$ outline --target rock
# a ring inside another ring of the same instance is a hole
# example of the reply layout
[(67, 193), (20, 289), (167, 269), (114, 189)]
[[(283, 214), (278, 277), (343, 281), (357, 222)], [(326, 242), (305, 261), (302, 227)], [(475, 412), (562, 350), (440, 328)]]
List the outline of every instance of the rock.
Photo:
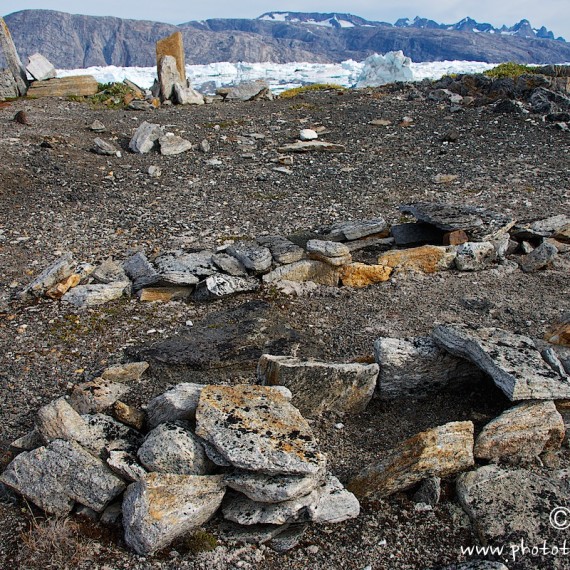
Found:
[(456, 252), (455, 264), (458, 270), (463, 271), (478, 271), (484, 269), (489, 266), (492, 262), (496, 260), (497, 256), (494, 245), (489, 242), (467, 242), (458, 246)]
[(305, 250), (292, 242), (283, 236), (263, 236), (256, 239), (260, 245), (267, 247), (270, 251), (274, 261), (278, 264), (290, 264), (305, 258)]
[(94, 132), (101, 133), (106, 131), (106, 127), (102, 122), (98, 120), (94, 120), (90, 126), (89, 127), (90, 130)]
[(447, 174), (443, 174), (441, 173), (434, 176), (433, 181), (436, 184), (450, 184), (455, 181), (459, 179), (459, 175)]
[(320, 472), (325, 461), (325, 457), (318, 449), (318, 445), (308, 424), (295, 407), (277, 390), (271, 387), (242, 385), (234, 386), (208, 386), (203, 389), (196, 414), (196, 434), (214, 446), (224, 458), (237, 468), (269, 474), (292, 474), (311, 475)]
[(139, 460), (148, 471), (185, 475), (205, 475), (211, 472), (213, 466), (208, 459), (200, 442), (191, 431), (191, 425), (186, 421), (179, 421), (160, 424), (149, 433), (137, 453)]
[(352, 262), (352, 257), (349, 249), (344, 244), (332, 241), (314, 240), (309, 240), (307, 243), (306, 248), (309, 258), (319, 260), (334, 266), (339, 266), (348, 264)]
[(280, 532), (275, 536), (271, 538), (268, 544), (271, 549), (277, 552), (282, 553), (289, 551), (296, 547), (300, 542), (305, 534), (308, 527), (308, 524), (294, 524), (288, 525), (286, 529)]
[(465, 231), (471, 241), (489, 241), (497, 239), (509, 231), (516, 221), (506, 215), (491, 211), (481, 207), (457, 206), (451, 204), (418, 202), (414, 204), (401, 206), (401, 211), (412, 215), (421, 222), (428, 223), (445, 232), (460, 230)]
[(333, 224), (324, 234), (326, 239), (332, 241), (350, 241), (378, 234), (383, 234), (387, 232), (388, 228), (386, 221), (382, 218), (374, 218), (376, 219), (350, 221), (348, 222), (341, 222)]
[(129, 148), (132, 152), (140, 154), (145, 154), (151, 151), (154, 147), (156, 142), (163, 134), (163, 130), (161, 126), (157, 124), (153, 124), (145, 121), (139, 125), (129, 143)]
[(257, 371), (258, 381), (263, 384), (284, 386), (290, 389), (293, 395), (292, 403), (306, 417), (319, 416), (325, 412), (356, 414), (364, 411), (374, 392), (378, 371), (378, 365), (348, 364), (329, 363), (313, 360), (303, 360), (288, 356), (276, 356), (264, 354), (259, 361)]
[(288, 144), (278, 148), (278, 152), (284, 153), (289, 152), (293, 152), (302, 153), (314, 151), (329, 152), (343, 152), (347, 149), (343, 145), (314, 140), (308, 141), (300, 141)]
[(98, 92), (98, 82), (93, 76), (87, 75), (82, 76), (72, 76), (32, 82), (27, 91), (27, 97), (31, 98), (52, 97), (67, 97), (71, 96), (82, 97), (86, 97), (94, 95)]
[(45, 292), (45, 296), (55, 300), (61, 299), (69, 289), (75, 287), (79, 284), (81, 280), (81, 276), (77, 274), (73, 274), (64, 280), (49, 289)]
[(513, 463), (532, 461), (542, 453), (546, 451), (558, 450), (563, 442), (565, 434), (564, 422), (554, 403), (550, 401), (543, 402), (525, 402), (506, 411), (485, 426), (476, 440), (474, 453), (476, 458), (494, 461), (505, 461)]
[(363, 63), (363, 67), (355, 85), (357, 88), (368, 87), (375, 87), (391, 83), (413, 81), (413, 73), (411, 69), (411, 59), (405, 56), (403, 52), (401, 50), (387, 52), (384, 56), (376, 53), (367, 57)]
[(44, 440), (48, 442), (59, 439), (70, 441), (76, 441), (82, 444), (88, 443), (91, 438), (91, 433), (87, 423), (70, 405), (65, 398), (62, 397), (51, 402), (38, 410), (36, 422), (36, 428)]
[(370, 248), (383, 248), (387, 249), (392, 247), (395, 242), (394, 238), (390, 237), (386, 238), (372, 237), (366, 237), (349, 242), (345, 242), (345, 244), (349, 249), (352, 252), (363, 250)]
[(178, 70), (176, 58), (169, 55), (165, 55), (160, 58), (157, 64), (160, 87), (160, 98), (161, 102), (172, 100), (175, 96), (174, 90), (176, 85), (182, 86), (185, 83), (182, 78)]
[(435, 327), (432, 336), (437, 344), (452, 354), (469, 360), (490, 376), (496, 384), (511, 401), (535, 399), (565, 399), (570, 397), (570, 383), (553, 370), (543, 359), (535, 344), (530, 338), (496, 328), (472, 328), (465, 325), (456, 325), (452, 326), (440, 325)]
[(348, 519), (357, 518), (360, 512), (360, 506), (358, 501), (352, 493), (346, 490), (337, 478), (329, 475), (324, 485), (317, 490), (317, 500), (308, 506), (307, 513), (310, 520), (316, 523), (328, 524), (341, 522)]
[(271, 287), (284, 294), (285, 295), (302, 297), (303, 296), (309, 296), (320, 288), (316, 283), (310, 281), (303, 283), (293, 282), (295, 281), (282, 280), (271, 284)]
[(103, 284), (80, 285), (69, 291), (62, 297), (62, 302), (70, 304), (77, 308), (83, 308), (101, 305), (113, 300), (119, 299), (128, 291), (130, 291), (131, 282), (113, 282), (115, 283)]
[(110, 504), (103, 512), (100, 517), (100, 523), (107, 526), (120, 526), (122, 521), (122, 502), (116, 502)]
[(120, 401), (115, 401), (112, 407), (112, 411), (113, 415), (118, 421), (139, 431), (143, 428), (145, 420), (145, 416), (144, 412), (134, 407), (128, 405)]
[(42, 446), (45, 442), (38, 430), (34, 428), (34, 429), (23, 436), (14, 441), (10, 444), (10, 448), (17, 453), (19, 453), (22, 451), (30, 451), (37, 448)]
[(260, 284), (257, 279), (249, 277), (241, 277), (219, 274), (215, 274), (198, 283), (193, 295), (194, 300), (199, 301), (206, 301), (228, 296), (244, 292), (250, 292), (259, 289)]
[(392, 273), (392, 268), (381, 265), (369, 265), (361, 263), (351, 263), (341, 268), (340, 277), (341, 282), (344, 286), (356, 288), (363, 288), (375, 284), (387, 281)]
[(400, 339), (383, 337), (378, 339), (374, 342), (374, 349), (375, 359), (379, 366), (378, 391), (380, 398), (385, 400), (416, 397), (428, 394), (440, 389), (452, 382), (463, 382), (475, 379), (480, 379), (482, 375), (480, 370), (470, 362), (452, 355), (442, 349), (429, 337), (416, 337), (408, 339)]
[(318, 284), (333, 287), (338, 286), (340, 272), (338, 268), (316, 260), (302, 260), (297, 262), (281, 266), (263, 276), (263, 282), (269, 284), (281, 281), (288, 281), (299, 282), (312, 281)]
[(128, 487), (123, 500), (123, 524), (125, 532), (125, 542), (140, 555), (149, 555), (167, 546), (175, 539), (202, 525), (211, 518), (221, 504), (225, 491), (223, 476), (202, 476), (150, 473)]
[(0, 101), (7, 99), (14, 99), (20, 96), (18, 85), (15, 80), (11, 72), (6, 70), (0, 70)]
[(556, 237), (563, 228), (570, 225), (570, 217), (564, 214), (554, 216), (536, 221), (526, 225), (516, 225), (511, 233), (513, 237), (519, 241), (526, 240), (534, 240), (542, 238)]
[(270, 94), (268, 83), (264, 80), (258, 80), (250, 82), (243, 82), (236, 86), (225, 90), (218, 90), (218, 93), (222, 95), (225, 101), (250, 101), (265, 97), (268, 94)]
[(39, 81), (55, 78), (57, 75), (55, 68), (44, 56), (38, 53), (36, 53), (29, 56), (29, 61), (26, 67), (27, 72), (36, 80)]
[(13, 121), (19, 124), (29, 126), (31, 125), (28, 115), (25, 111), (21, 110), (14, 115)]
[(136, 111), (154, 111), (159, 105), (158, 100), (154, 100), (150, 101), (142, 100), (135, 99), (130, 102), (127, 107), (128, 109)]
[(533, 251), (522, 257), (519, 263), (521, 268), (525, 273), (529, 273), (548, 268), (557, 256), (558, 250), (555, 246), (550, 243), (543, 243), (533, 250)]
[(160, 74), (161, 68), (160, 62), (165, 56), (169, 56), (174, 59), (180, 83), (186, 83), (185, 60), (185, 55), (183, 41), (183, 37), (181, 32), (176, 32), (171, 35), (156, 42), (156, 54), (157, 68), (159, 72), (159, 82), (163, 81)]
[(467, 243), (470, 240), (465, 231), (461, 230), (455, 230), (448, 232), (444, 233), (443, 238), (443, 245), (447, 246), (448, 245), (459, 245)]
[(88, 433), (88, 437), (82, 441), (77, 441), (93, 454), (105, 458), (112, 450), (134, 452), (140, 445), (143, 437), (136, 431), (105, 414), (81, 415), (87, 425)]
[(395, 270), (400, 270), (415, 271), (425, 273), (432, 273), (449, 269), (452, 267), (456, 257), (456, 251), (454, 246), (447, 247), (426, 245), (418, 247), (402, 250), (392, 250), (381, 254), (378, 258), (378, 265), (385, 266)]
[(544, 338), (550, 343), (563, 346), (570, 347), (570, 318), (567, 322), (563, 322), (559, 324), (556, 324), (549, 328)]
[(175, 103), (182, 105), (201, 105), (205, 104), (204, 96), (194, 89), (190, 87), (184, 87), (179, 84), (174, 84), (173, 91), (173, 98)]
[(97, 378), (93, 381), (74, 386), (69, 398), (70, 405), (80, 414), (87, 414), (104, 411), (111, 406), (120, 398), (131, 389), (124, 384), (109, 381), (102, 378)]
[(312, 129), (302, 129), (299, 134), (299, 139), (302, 141), (308, 141), (315, 140), (318, 138), (318, 134)]
[(392, 123), (392, 121), (385, 119), (376, 119), (369, 121), (368, 125), (369, 124), (375, 126), (390, 126)]
[(108, 259), (102, 263), (93, 271), (92, 276), (99, 283), (107, 284), (112, 282), (127, 281), (128, 278), (122, 266), (118, 263)]
[(225, 541), (231, 542), (256, 544), (260, 545), (266, 543), (275, 537), (285, 532), (292, 525), (241, 525), (228, 521), (223, 521), (217, 526), (218, 535)]
[(188, 301), (193, 293), (193, 288), (189, 286), (181, 286), (177, 287), (152, 287), (141, 289), (139, 292), (139, 299), (143, 302), (159, 302), (182, 301)]
[(441, 492), (441, 478), (437, 476), (432, 476), (422, 480), (422, 481), (413, 496), (413, 501), (416, 503), (420, 503), (434, 507), (439, 503)]
[(527, 112), (524, 107), (520, 101), (516, 101), (509, 99), (502, 99), (495, 104), (493, 108), (493, 112), (497, 113), (510, 114), (523, 114)]
[(114, 145), (100, 138), (95, 138), (93, 150), (96, 154), (110, 156), (114, 156), (121, 157), (121, 152)]
[(45, 447), (41, 447), (30, 452), (21, 453), (7, 467), (0, 477), (0, 481), (24, 496), (46, 512), (57, 515), (65, 515), (72, 510), (75, 501), (100, 513), (108, 504), (126, 488), (124, 482), (118, 477), (100, 460), (94, 457), (75, 442), (56, 440)]
[(180, 383), (173, 388), (151, 400), (147, 407), (147, 414), (148, 424), (151, 428), (155, 428), (160, 424), (167, 422), (173, 422), (177, 420), (194, 420), (199, 399), (204, 385), (200, 384), (186, 383)]
[(551, 534), (553, 530), (548, 516), (557, 506), (569, 504), (570, 496), (567, 486), (557, 482), (552, 478), (547, 478), (523, 469), (506, 470), (494, 465), (488, 465), (459, 476), (457, 483), (457, 494), (459, 501), (471, 520), (475, 531), (482, 544), (520, 544), (522, 539), (525, 545), (541, 544), (550, 537), (557, 538), (560, 534)]
[(224, 253), (212, 255), (211, 260), (216, 267), (222, 271), (232, 276), (236, 276), (243, 277), (248, 275), (246, 268), (239, 260), (232, 256)]
[(162, 172), (161, 168), (155, 165), (150, 165), (147, 171), (147, 172), (150, 177), (156, 179), (160, 178), (162, 176)]
[(22, 290), (21, 297), (24, 299), (28, 297), (42, 297), (47, 291), (68, 278), (74, 273), (75, 263), (71, 253), (65, 253), (48, 267), (37, 277)]
[(108, 466), (123, 479), (130, 482), (138, 481), (145, 476), (147, 472), (138, 462), (135, 456), (131, 453), (119, 450), (114, 450), (109, 452), (109, 456), (106, 461)]
[(226, 484), (231, 488), (245, 495), (252, 501), (263, 503), (277, 503), (299, 498), (307, 495), (320, 485), (322, 484), (323, 474), (307, 476), (297, 475), (270, 475), (241, 471), (235, 471), (226, 477)]
[(246, 268), (258, 274), (267, 272), (271, 266), (272, 260), (271, 252), (268, 248), (259, 245), (253, 241), (248, 242), (244, 241), (238, 241), (227, 248), (227, 253), (239, 260)]
[(178, 250), (165, 253), (157, 257), (154, 261), (154, 265), (160, 276), (161, 280), (173, 285), (196, 285), (200, 280), (200, 278), (207, 277), (216, 273), (216, 268), (213, 263), (212, 258), (212, 252), (208, 250), (190, 253)]
[(350, 482), (347, 488), (360, 498), (378, 499), (409, 488), (429, 476), (444, 477), (464, 470), (474, 465), (473, 452), (473, 422), (453, 422), (422, 432), (403, 442), (385, 455), (381, 461), (366, 468)]
[(161, 154), (164, 156), (170, 156), (177, 155), (192, 149), (193, 145), (187, 140), (167, 132), (167, 134), (158, 138)]
[(397, 246), (404, 247), (416, 246), (428, 244), (438, 245), (442, 243), (442, 232), (431, 225), (422, 223), (403, 223), (395, 225), (390, 228), (390, 233), (393, 237)]
[(199, 150), (205, 154), (209, 153), (211, 149), (211, 145), (207, 139), (203, 139), (199, 144), (198, 146), (198, 150)]
[(101, 378), (108, 381), (117, 382), (135, 382), (140, 380), (145, 371), (149, 368), (149, 364), (143, 361), (141, 362), (131, 362), (124, 364), (119, 364), (106, 368), (101, 374)]
[(153, 285), (160, 281), (160, 276), (153, 266), (148, 260), (146, 256), (143, 252), (138, 252), (126, 260), (123, 264), (123, 268), (126, 273), (133, 283), (133, 289), (138, 290), (149, 285)]
[(562, 243), (569, 244), (570, 242), (570, 223), (557, 229), (553, 234), (553, 238)]

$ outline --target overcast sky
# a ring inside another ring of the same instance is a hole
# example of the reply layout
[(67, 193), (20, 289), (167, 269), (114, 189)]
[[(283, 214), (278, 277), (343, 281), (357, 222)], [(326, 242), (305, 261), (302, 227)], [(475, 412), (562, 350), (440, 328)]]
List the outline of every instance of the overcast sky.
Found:
[(184, 0), (172, 0), (164, 2), (146, 2), (139, 0), (100, 0), (96, 2), (80, 3), (70, 0), (47, 0), (41, 1), (1, 0), (0, 11), (5, 15), (18, 10), (37, 8), (58, 10), (73, 13), (113, 16), (125, 18), (144, 19), (175, 23), (212, 18), (254, 18), (268, 11), (341, 12), (351, 13), (373, 20), (393, 22), (401, 17), (413, 18), (417, 15), (435, 20), (442, 23), (454, 23), (468, 15), (480, 22), (488, 22), (497, 27), (503, 24), (510, 26), (524, 18), (528, 19), (534, 27), (545, 26), (554, 32), (555, 36), (563, 36), (570, 42), (570, 2), (565, 0), (440, 0), (430, 3), (420, 0), (403, 0), (397, 2), (362, 0), (274, 0), (267, 2), (255, 0), (217, 0), (211, 3), (191, 2)]

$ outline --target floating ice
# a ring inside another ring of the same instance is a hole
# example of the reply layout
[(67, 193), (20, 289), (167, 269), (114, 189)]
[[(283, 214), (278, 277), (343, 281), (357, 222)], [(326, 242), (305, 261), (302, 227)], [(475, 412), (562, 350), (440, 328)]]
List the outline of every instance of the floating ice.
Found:
[(411, 69), (411, 59), (400, 50), (388, 52), (384, 56), (379, 54), (374, 54), (368, 57), (363, 63), (362, 71), (356, 82), (356, 87), (375, 87), (397, 82), (406, 82), (413, 81), (413, 73)]

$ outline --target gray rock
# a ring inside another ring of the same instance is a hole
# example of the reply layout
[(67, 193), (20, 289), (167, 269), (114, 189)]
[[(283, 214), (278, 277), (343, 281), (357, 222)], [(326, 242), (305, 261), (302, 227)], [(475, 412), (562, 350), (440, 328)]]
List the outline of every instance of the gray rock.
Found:
[(303, 283), (294, 282), (294, 281), (283, 280), (272, 283), (271, 286), (285, 295), (302, 297), (305, 296), (309, 296), (319, 289), (319, 285), (311, 281)]
[(463, 271), (476, 271), (484, 269), (497, 259), (497, 254), (494, 245), (490, 242), (484, 241), (482, 242), (469, 242), (458, 245), (456, 253), (455, 264), (458, 270)]
[(215, 465), (223, 467), (231, 467), (231, 463), (224, 457), (219, 453), (215, 447), (201, 438), (199, 438), (207, 456)]
[(307, 510), (307, 514), (310, 520), (316, 523), (321, 523), (325, 524), (336, 523), (349, 519), (357, 518), (360, 512), (360, 505), (357, 499), (352, 493), (345, 489), (336, 477), (329, 475), (324, 485), (317, 490), (317, 497), (316, 501), (308, 506)]
[(218, 90), (221, 93), (226, 101), (248, 101), (256, 99), (268, 92), (269, 86), (265, 80), (257, 80), (250, 82), (243, 82), (236, 86), (225, 90)]
[(274, 283), (284, 281), (301, 282), (311, 281), (320, 285), (334, 287), (338, 286), (340, 275), (339, 268), (330, 265), (316, 260), (300, 260), (300, 261), (286, 265), (281, 266), (264, 275), (262, 279), (264, 283)]
[(238, 241), (227, 248), (227, 253), (239, 260), (247, 269), (257, 274), (266, 272), (270, 269), (272, 261), (272, 256), (270, 251), (267, 247), (261, 246), (253, 241), (248, 242), (244, 241)]
[(432, 506), (436, 506), (439, 502), (441, 493), (441, 478), (437, 476), (433, 476), (423, 479), (413, 496), (413, 501), (416, 503), (421, 503)]
[(89, 435), (87, 439), (79, 442), (89, 451), (93, 454), (104, 458), (112, 451), (125, 451), (130, 453), (134, 453), (141, 443), (142, 437), (139, 432), (127, 426), (111, 417), (104, 414), (85, 414), (80, 417), (86, 422)]
[(160, 276), (143, 252), (138, 252), (123, 262), (123, 268), (129, 278), (133, 283), (133, 288), (136, 290), (158, 283), (160, 280)]
[(147, 408), (147, 420), (149, 427), (154, 428), (163, 423), (179, 420), (194, 420), (199, 399), (204, 385), (191, 383), (181, 383), (150, 401)]
[(174, 90), (176, 85), (179, 85), (183, 90), (183, 80), (180, 76), (177, 66), (176, 58), (171, 55), (163, 55), (158, 63), (158, 75), (160, 83), (160, 98), (162, 102), (174, 99), (175, 94)]
[(305, 257), (305, 250), (292, 242), (283, 236), (263, 236), (256, 239), (260, 245), (268, 247), (274, 260), (278, 264), (288, 264), (293, 263), (302, 259)]
[(139, 460), (148, 471), (185, 475), (205, 475), (211, 473), (213, 465), (208, 459), (200, 442), (192, 432), (190, 424), (184, 421), (162, 423), (149, 433), (137, 453)]
[(59, 258), (45, 269), (41, 274), (25, 287), (21, 294), (21, 298), (32, 297), (41, 297), (51, 288), (72, 275), (76, 264), (71, 253), (65, 253)]
[(277, 552), (281, 553), (289, 551), (296, 547), (303, 538), (308, 527), (308, 524), (292, 524), (289, 525), (270, 540), (268, 544), (271, 549)]
[(169, 545), (172, 541), (207, 522), (220, 506), (225, 492), (222, 476), (202, 476), (150, 473), (139, 481), (131, 484), (125, 493), (123, 504), (123, 524), (125, 532), (125, 542), (140, 555), (149, 555)]
[(518, 335), (496, 328), (474, 328), (463, 325), (444, 326), (446, 325), (435, 326), (432, 335), (437, 344), (452, 354), (468, 359), (489, 375), (511, 401), (534, 399), (570, 399), (570, 383), (551, 368), (543, 359), (534, 342), (526, 336)]
[(171, 156), (181, 154), (192, 149), (193, 146), (191, 142), (178, 136), (168, 133), (158, 138), (161, 156)]
[(232, 256), (224, 253), (211, 255), (211, 260), (216, 267), (222, 271), (232, 276), (236, 276), (243, 277), (248, 275), (246, 268), (239, 260)]
[(198, 145), (198, 149), (205, 154), (206, 154), (211, 151), (211, 146), (208, 140), (207, 139), (203, 139)]
[(392, 226), (390, 230), (391, 235), (394, 239), (397, 246), (405, 247), (416, 246), (427, 244), (438, 245), (442, 245), (443, 232), (430, 224), (420, 223), (403, 223)]
[(108, 259), (95, 268), (92, 274), (92, 276), (97, 282), (105, 284), (116, 282), (128, 281), (128, 277), (121, 265), (109, 259)]
[(294, 143), (288, 144), (278, 148), (278, 152), (284, 153), (289, 152), (303, 153), (315, 151), (320, 152), (343, 152), (347, 149), (343, 145), (326, 142), (324, 141), (313, 140), (311, 141), (298, 141)]
[(127, 107), (128, 109), (136, 111), (154, 111), (155, 108), (149, 101), (136, 99), (130, 102)]
[(334, 224), (330, 227), (328, 232), (325, 233), (325, 237), (329, 240), (334, 241), (350, 241), (385, 232), (387, 231), (388, 225), (382, 217), (368, 220), (344, 222)]
[(106, 131), (106, 127), (102, 122), (98, 120), (94, 120), (90, 126), (89, 127), (90, 130), (94, 132), (101, 133)]
[(420, 221), (430, 224), (443, 231), (447, 232), (462, 230), (466, 232), (471, 241), (488, 241), (496, 239), (508, 232), (516, 221), (506, 215), (480, 207), (463, 206), (441, 203), (418, 202), (414, 204), (401, 206), (400, 210), (413, 216)]
[(189, 253), (182, 251), (174, 251), (162, 254), (154, 259), (154, 265), (160, 275), (161, 279), (169, 284), (178, 285), (194, 285), (198, 283), (201, 278), (207, 277), (216, 273), (216, 269), (212, 260), (212, 252), (205, 249), (204, 251)]
[(306, 247), (307, 253), (316, 253), (326, 257), (344, 257), (350, 254), (349, 248), (344, 244), (332, 241), (314, 240), (308, 240)]
[(206, 301), (228, 296), (233, 295), (238, 293), (255, 291), (260, 288), (260, 283), (256, 278), (250, 277), (242, 277), (220, 274), (215, 274), (208, 277), (197, 285), (193, 295), (194, 300), (199, 301)]
[(0, 101), (7, 99), (11, 99), (19, 97), (20, 93), (19, 92), (18, 86), (11, 72), (7, 70), (0, 70)]
[(206, 386), (202, 392), (196, 415), (196, 434), (214, 446), (221, 455), (237, 468), (269, 474), (291, 474), (312, 475), (320, 472), (325, 462), (325, 456), (319, 451), (317, 442), (307, 422), (282, 393), (272, 387), (241, 385), (234, 386)]
[(549, 543), (549, 538), (558, 539), (561, 531), (555, 531), (550, 523), (549, 515), (557, 506), (569, 504), (570, 494), (567, 485), (523, 469), (506, 470), (494, 465), (488, 465), (471, 472), (460, 475), (457, 482), (457, 494), (459, 501), (471, 520), (480, 541), (484, 544), (495, 543), (499, 544), (520, 543), (522, 538), (525, 544), (540, 545), (545, 540)]
[(462, 382), (481, 379), (482, 374), (478, 367), (465, 359), (454, 356), (437, 345), (431, 337), (416, 337), (408, 339), (400, 339), (383, 337), (375, 341), (374, 346), (375, 359), (380, 368), (378, 380), (378, 389), (380, 398), (387, 400), (398, 398), (417, 397), (436, 391), (452, 382)]
[(94, 457), (75, 442), (56, 440), (48, 445), (29, 452), (21, 453), (11, 462), (0, 477), (1, 482), (11, 487), (48, 513), (63, 516), (72, 510), (75, 501), (100, 513), (107, 505), (126, 488), (124, 482), (118, 477), (100, 460)]
[(368, 248), (379, 248), (388, 249), (392, 247), (396, 243), (393, 237), (384, 238), (370, 237), (358, 239), (350, 242), (345, 242), (345, 244), (348, 248), (351, 253), (357, 251), (364, 250)]
[(101, 524), (109, 526), (120, 526), (122, 521), (121, 522), (122, 514), (122, 502), (116, 502), (111, 504), (104, 510), (99, 519)]
[(57, 74), (55, 67), (49, 60), (39, 53), (35, 53), (29, 56), (29, 61), (26, 67), (26, 70), (35, 80), (40, 81), (56, 78)]
[(127, 282), (114, 282), (105, 284), (80, 285), (68, 291), (62, 298), (62, 302), (70, 304), (77, 308), (84, 308), (101, 305), (120, 298), (126, 293), (130, 292), (131, 284), (128, 280)]
[(229, 542), (261, 544), (266, 543), (289, 528), (290, 525), (241, 525), (228, 521), (222, 521), (218, 527), (217, 530), (222, 539)]
[(322, 483), (322, 474), (308, 476), (290, 475), (270, 475), (241, 471), (236, 471), (226, 477), (226, 484), (231, 488), (245, 495), (253, 501), (264, 503), (276, 503), (298, 498), (306, 495), (310, 493)]
[(36, 422), (36, 429), (44, 440), (44, 442), (49, 442), (57, 439), (61, 439), (71, 441), (76, 441), (83, 445), (91, 440), (91, 432), (87, 423), (69, 404), (65, 398), (61, 397), (44, 406), (38, 410)]
[(175, 103), (183, 105), (201, 105), (206, 104), (203, 95), (202, 95), (191, 87), (184, 87), (180, 84), (176, 83), (173, 88), (173, 98)]
[(109, 456), (106, 460), (108, 466), (123, 479), (127, 481), (132, 482), (140, 480), (147, 472), (138, 462), (135, 455), (126, 451), (114, 450), (109, 452)]
[(157, 124), (153, 124), (145, 121), (140, 124), (129, 143), (129, 148), (132, 152), (140, 154), (145, 154), (151, 151), (155, 145), (156, 141), (163, 135), (163, 130), (161, 126)]
[(318, 136), (317, 132), (312, 129), (302, 129), (299, 134), (299, 139), (302, 141), (307, 141), (314, 140), (318, 138)]
[(306, 417), (318, 416), (329, 411), (340, 413), (357, 414), (363, 411), (371, 399), (375, 389), (379, 369), (377, 364), (368, 365), (353, 363), (349, 364), (331, 363), (313, 360), (303, 360), (287, 356), (276, 356), (264, 354), (259, 361), (257, 371), (258, 381), (263, 384), (284, 386), (290, 389), (293, 395), (292, 403)]
[(118, 148), (114, 145), (98, 137), (94, 139), (94, 144), (93, 151), (97, 154), (107, 156), (116, 156), (120, 157), (121, 153)]
[(553, 216), (533, 222), (527, 225), (516, 225), (511, 233), (513, 237), (520, 241), (525, 240), (530, 240), (551, 237), (564, 227), (570, 224), (570, 217), (564, 214)]
[(521, 258), (519, 263), (522, 270), (526, 273), (538, 271), (549, 267), (557, 256), (558, 250), (553, 244), (545, 242), (541, 244), (531, 252)]
[(10, 448), (17, 453), (19, 453), (22, 451), (30, 451), (35, 449), (44, 445), (45, 441), (38, 430), (35, 428), (23, 436), (14, 441), (10, 444)]
[(104, 411), (111, 406), (131, 389), (123, 384), (109, 381), (102, 378), (97, 378), (93, 381), (74, 386), (69, 398), (70, 405), (80, 414), (87, 414)]

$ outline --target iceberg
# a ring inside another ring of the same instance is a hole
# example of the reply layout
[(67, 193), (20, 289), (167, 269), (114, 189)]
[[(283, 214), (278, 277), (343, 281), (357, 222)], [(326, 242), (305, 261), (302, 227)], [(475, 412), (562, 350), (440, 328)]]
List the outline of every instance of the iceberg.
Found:
[(384, 55), (374, 54), (364, 60), (362, 70), (354, 87), (360, 88), (365, 87), (375, 87), (396, 82), (409, 82), (414, 80), (414, 76), (411, 67), (412, 62), (410, 58), (405, 56), (401, 50), (389, 52)]

